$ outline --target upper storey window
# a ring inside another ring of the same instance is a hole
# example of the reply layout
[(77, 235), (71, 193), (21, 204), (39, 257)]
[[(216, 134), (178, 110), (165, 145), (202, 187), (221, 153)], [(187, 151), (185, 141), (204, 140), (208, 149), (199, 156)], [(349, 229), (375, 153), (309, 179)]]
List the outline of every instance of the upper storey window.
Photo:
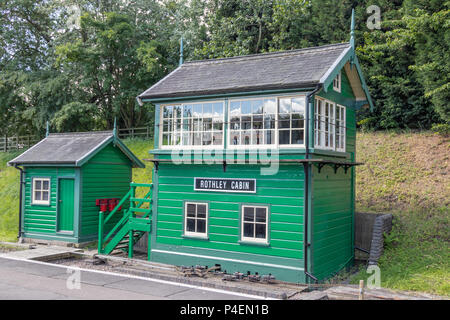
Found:
[(340, 93), (341, 91), (341, 73), (340, 71), (334, 79), (333, 82), (333, 90), (335, 90), (335, 91)]
[(275, 144), (275, 124), (277, 108), (276, 99), (254, 99), (250, 100), (238, 100), (230, 101), (229, 115), (230, 120), (229, 146), (252, 145), (271, 145)]
[(265, 146), (269, 147), (278, 146), (294, 146), (298, 147), (304, 144), (305, 96), (298, 96), (296, 97), (275, 97), (260, 99), (230, 100), (229, 113), (230, 125), (228, 139), (230, 148), (239, 148), (251, 146)]
[(160, 126), (162, 129), (161, 142), (161, 146), (166, 147), (180, 147), (184, 146), (203, 147), (219, 147), (223, 146), (224, 118), (224, 102), (206, 102), (204, 103), (196, 103), (176, 105), (167, 105), (162, 107), (162, 114)]
[(315, 98), (315, 116), (314, 129), (315, 147), (321, 149), (325, 149), (343, 152), (345, 152), (345, 136), (346, 122), (345, 115), (346, 111), (344, 106), (338, 105), (331, 101), (320, 98)]
[(227, 132), (227, 147), (233, 149), (255, 147), (304, 147), (305, 108), (305, 95), (242, 99), (231, 99), (228, 103), (227, 119), (225, 119), (225, 102), (190, 103), (175, 105), (165, 105), (161, 107), (160, 138), (160, 145), (164, 148), (180, 148), (184, 147), (197, 148), (223, 148), (225, 137), (223, 133)]

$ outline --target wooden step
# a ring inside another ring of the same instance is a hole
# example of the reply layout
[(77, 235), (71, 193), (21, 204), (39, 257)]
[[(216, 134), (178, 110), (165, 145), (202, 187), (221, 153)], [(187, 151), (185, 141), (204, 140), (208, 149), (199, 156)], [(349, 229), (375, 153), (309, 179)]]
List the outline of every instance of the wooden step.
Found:
[(147, 187), (152, 188), (153, 186), (153, 184), (137, 183), (132, 182), (131, 184), (130, 182), (130, 186), (133, 187)]
[(130, 198), (130, 201), (139, 202), (152, 203), (152, 199), (138, 198)]
[(148, 213), (151, 212), (152, 209), (150, 208), (131, 208), (129, 209), (132, 213), (133, 212)]

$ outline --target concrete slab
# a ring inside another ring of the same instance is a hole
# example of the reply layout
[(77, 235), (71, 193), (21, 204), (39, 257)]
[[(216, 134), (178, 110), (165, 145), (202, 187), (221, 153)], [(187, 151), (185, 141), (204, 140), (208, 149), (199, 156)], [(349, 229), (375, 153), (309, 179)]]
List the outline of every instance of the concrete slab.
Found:
[(2, 265), (2, 267), (5, 266), (5, 268), (13, 269), (19, 272), (30, 274), (43, 276), (50, 277), (54, 277), (54, 276), (67, 273), (67, 270), (62, 268), (54, 267), (49, 267), (41, 265), (27, 265), (19, 262), (15, 265), (14, 264)]
[[(124, 278), (112, 275), (102, 274), (89, 272), (81, 271), (80, 276), (80, 282), (82, 283), (103, 286), (119, 282), (124, 280)], [(53, 278), (60, 279), (67, 279), (70, 275), (71, 274), (66, 272), (65, 274), (59, 274), (55, 276), (51, 277)]]
[(65, 247), (55, 246), (39, 246), (34, 249), (22, 250), (9, 252), (0, 254), (0, 257), (7, 257), (19, 259), (36, 260), (44, 261), (48, 259), (54, 258), (60, 255), (68, 255), (74, 252), (80, 252), (83, 250), (76, 248)]
[(169, 281), (151, 280), (101, 271), (97, 271), (84, 269), (80, 271), (79, 279), (74, 272), (74, 268), (57, 266), (46, 263), (29, 260), (8, 260), (8, 258), (0, 258), (0, 299), (82, 299), (103, 300), (118, 299), (122, 300), (131, 299), (161, 300), (184, 299), (194, 300), (215, 299), (235, 299), (240, 300), (247, 297), (233, 292), (224, 292), (220, 290), (204, 289), (200, 287), (181, 285)]
[(120, 300), (135, 299), (139, 300), (146, 299), (165, 299), (158, 296), (149, 294), (141, 294), (129, 291), (104, 287), (99, 285), (81, 284), (79, 288), (69, 288), (66, 279), (56, 279), (47, 276), (21, 272), (25, 267), (11, 268), (5, 268), (0, 264), (0, 300), (23, 299), (41, 300), (66, 299), (82, 299), (103, 300), (122, 299)]
[(124, 280), (105, 285), (105, 287), (114, 288), (138, 293), (147, 294), (162, 297), (167, 297), (177, 293), (190, 290), (190, 288), (181, 286), (173, 285), (168, 286), (167, 284), (154, 282), (150, 281), (145, 281), (138, 279), (126, 279)]
[(171, 295), (166, 297), (177, 300), (255, 300), (250, 298), (232, 295), (231, 293), (229, 294), (218, 292), (212, 292), (199, 289), (188, 289), (190, 290), (185, 290)]

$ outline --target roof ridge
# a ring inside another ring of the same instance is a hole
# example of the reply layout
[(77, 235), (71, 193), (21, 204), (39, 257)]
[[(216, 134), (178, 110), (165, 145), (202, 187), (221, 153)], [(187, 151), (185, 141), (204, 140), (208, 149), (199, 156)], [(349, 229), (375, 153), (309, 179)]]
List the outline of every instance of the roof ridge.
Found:
[(351, 44), (348, 42), (344, 42), (342, 43), (330, 44), (319, 46), (303, 48), (288, 50), (281, 51), (267, 52), (255, 54), (244, 55), (229, 57), (209, 59), (199, 60), (186, 61), (181, 67), (185, 65), (192, 64), (209, 63), (213, 63), (217, 61), (237, 60), (241, 59), (243, 60), (247, 59), (271, 56), (275, 56), (292, 54), (316, 50), (326, 49), (334, 47), (340, 47), (345, 45), (349, 46)]
[(107, 134), (107, 133), (112, 135), (113, 133), (112, 129), (111, 131), (96, 131), (78, 132), (73, 132), (55, 133), (49, 133), (49, 136), (47, 137), (56, 136), (66, 136), (85, 135), (90, 135), (103, 134)]

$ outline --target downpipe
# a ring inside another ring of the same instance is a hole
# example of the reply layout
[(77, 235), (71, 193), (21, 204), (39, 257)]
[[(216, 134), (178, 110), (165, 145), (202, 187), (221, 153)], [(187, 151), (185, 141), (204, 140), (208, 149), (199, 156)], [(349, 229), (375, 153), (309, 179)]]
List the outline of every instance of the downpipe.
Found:
[(25, 181), (23, 181), (23, 169), (17, 166), (15, 163), (14, 168), (20, 171), (20, 179), (19, 198), (19, 217), (18, 236), (18, 237), (19, 242), (22, 236), (22, 202), (23, 196), (22, 198), (23, 192), (23, 186), (25, 183)]
[[(304, 251), (304, 269), (305, 275), (312, 279), (317, 283), (318, 279), (312, 274), (308, 270), (308, 249), (310, 245), (308, 237), (308, 228), (309, 220), (308, 222), (309, 208), (309, 186), (310, 182), (309, 171), (309, 162), (303, 162), (304, 170)], [(306, 104), (305, 117), (306, 121), (305, 126), (305, 159), (310, 159), (309, 145), (310, 131), (310, 103), (311, 97), (315, 95), (322, 88), (322, 84), (318, 84), (314, 90), (310, 92), (306, 95)]]

